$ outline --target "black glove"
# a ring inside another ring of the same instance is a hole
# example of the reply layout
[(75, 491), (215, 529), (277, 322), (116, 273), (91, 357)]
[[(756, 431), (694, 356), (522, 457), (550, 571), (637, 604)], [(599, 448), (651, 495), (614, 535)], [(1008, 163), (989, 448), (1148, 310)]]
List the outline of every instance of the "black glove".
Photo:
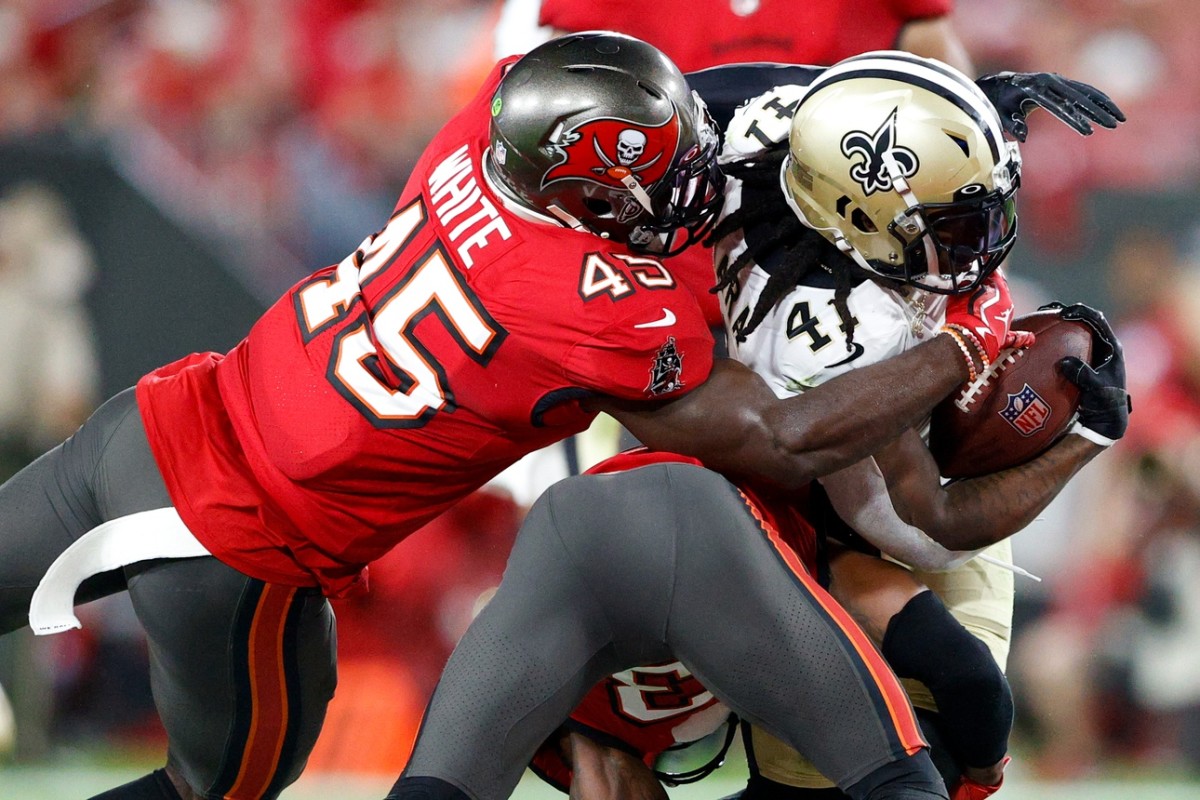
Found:
[(1125, 433), (1132, 408), (1131, 398), (1126, 390), (1126, 380), (1123, 350), (1110, 325), (1101, 312), (1083, 304), (1064, 306), (1060, 303), (1050, 303), (1040, 309), (1061, 309), (1061, 319), (1082, 321), (1093, 329), (1093, 361), (1099, 361), (1094, 368), (1073, 355), (1064, 358), (1058, 363), (1062, 375), (1081, 389), (1077, 424), (1095, 436), (1076, 431), (1097, 444), (1108, 445), (1121, 438)]
[(1055, 73), (1024, 73), (1002, 72), (980, 78), (975, 82), (999, 112), (1005, 131), (1021, 142), (1025, 142), (1028, 131), (1026, 115), (1036, 107), (1044, 108), (1082, 135), (1091, 135), (1093, 122), (1105, 128), (1114, 128), (1126, 119), (1125, 115), (1107, 95), (1089, 84), (1069, 79)]

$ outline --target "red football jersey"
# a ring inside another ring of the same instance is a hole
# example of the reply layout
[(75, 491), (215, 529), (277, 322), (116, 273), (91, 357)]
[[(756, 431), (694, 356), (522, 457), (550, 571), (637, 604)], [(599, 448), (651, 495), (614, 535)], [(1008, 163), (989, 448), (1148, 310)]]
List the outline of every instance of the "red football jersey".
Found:
[[(601, 741), (613, 737), (641, 756), (644, 763), (652, 769), (658, 756), (670, 747), (696, 741), (714, 732), (729, 719), (731, 711), (720, 702), (678, 661), (635, 668), (611, 676), (595, 686), (571, 715), (571, 725), (599, 732)], [(569, 790), (572, 774), (555, 746), (546, 742), (536, 753), (531, 766), (540, 777), (564, 791)]]
[[(731, 713), (678, 661), (625, 670), (601, 681), (589, 692), (571, 716), (571, 724), (601, 733), (600, 739), (614, 738), (642, 756), (648, 767), (669, 747), (698, 740), (716, 731)], [(779, 534), (780, 540), (794, 551), (810, 574), (816, 574), (816, 538), (814, 529), (800, 512), (807, 499), (804, 495), (791, 502), (741, 485), (737, 486), (752, 513), (764, 528)], [(611, 457), (589, 469), (588, 473), (612, 473), (654, 464), (672, 462), (703, 465), (694, 458), (636, 448)], [(547, 742), (536, 753), (532, 766), (543, 778), (565, 790), (570, 784), (570, 774), (556, 747)]]
[(581, 2), (577, 0), (542, 0), (539, 24), (566, 31), (614, 30), (643, 39), (664, 51), (685, 73), (729, 63), (764, 61), (811, 64), (830, 64), (865, 51), (894, 48), (903, 26), (909, 21), (943, 16), (953, 10), (953, 0), (828, 0), (812, 3), (799, 3), (788, 0), (657, 0), (652, 5), (638, 0), (606, 0), (602, 2)]
[(711, 369), (713, 343), (695, 298), (659, 260), (632, 254), (621, 245), (510, 210), (482, 174), (492, 97), (507, 62), (501, 62), (473, 101), (434, 138), (416, 166), (389, 223), (344, 261), (305, 278), (270, 308), (229, 355), (197, 354), (155, 371), (138, 383), (138, 400), (155, 456), (180, 515), (202, 543), (218, 558), (253, 577), (295, 585), (320, 585), (331, 597), (345, 594), (362, 580), (363, 566), (525, 454), (587, 428), (592, 418), (577, 401), (592, 394), (651, 400), (677, 396), (704, 381)]

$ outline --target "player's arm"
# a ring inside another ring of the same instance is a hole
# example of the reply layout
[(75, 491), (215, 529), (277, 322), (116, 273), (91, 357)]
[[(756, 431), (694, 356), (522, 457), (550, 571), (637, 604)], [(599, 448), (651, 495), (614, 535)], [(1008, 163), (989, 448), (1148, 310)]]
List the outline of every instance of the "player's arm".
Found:
[(778, 400), (763, 380), (743, 364), (719, 358), (706, 382), (676, 400), (652, 406), (613, 399), (590, 400), (589, 408), (611, 414), (648, 447), (695, 456), (717, 471), (754, 477), (792, 488), (844, 467), (876, 451), (929, 414), (934, 406), (967, 377), (967, 365), (953, 338), (940, 336), (892, 359), (841, 376), (801, 395)]
[(976, 550), (1007, 538), (1032, 522), (1078, 471), (1105, 448), (1078, 436), (1068, 435), (1039, 457), (1024, 465), (992, 474), (942, 485), (937, 466), (920, 436), (911, 431), (876, 454), (875, 459), (886, 479), (890, 496), (900, 518), (922, 531), (935, 541), (950, 550)]
[[(694, 456), (713, 469), (731, 475), (753, 478), (796, 489), (813, 479), (844, 468), (872, 454), (924, 419), (936, 404), (978, 367), (978, 355), (945, 333), (885, 361), (851, 371), (809, 391), (783, 399), (777, 399), (763, 380), (747, 367), (731, 360), (718, 360), (706, 382), (675, 399), (654, 405), (604, 398), (589, 401), (589, 409), (610, 413), (648, 447)], [(992, 361), (1010, 339), (1011, 301), (1004, 278), (996, 273), (975, 292), (950, 297), (946, 319), (973, 331), (979, 348)]]
[(945, 547), (956, 550), (979, 549), (1001, 540), (1030, 524), (1081, 467), (1125, 434), (1132, 405), (1125, 387), (1123, 349), (1105, 318), (1096, 310), (1079, 304), (1063, 309), (1062, 318), (1081, 320), (1093, 328), (1093, 353), (1099, 354), (1099, 366), (1094, 368), (1073, 357), (1064, 358), (1058, 366), (1066, 378), (1080, 387), (1079, 415), (1066, 436), (1039, 457), (1026, 464), (1000, 472), (941, 486), (939, 471), (924, 442), (914, 434), (906, 435), (874, 456), (888, 484), (889, 493), (901, 518), (922, 530)]
[[(1125, 120), (1125, 116), (1113, 100), (1094, 86), (1053, 73), (1001, 73), (979, 77), (976, 82), (1000, 114), (1006, 131), (1021, 142), (1026, 140), (1028, 129), (1026, 117), (1034, 108), (1043, 108), (1082, 135), (1091, 135), (1094, 125), (1112, 129)], [(975, 76), (975, 68), (948, 15), (907, 23), (897, 40), (898, 48), (921, 56), (934, 58), (951, 65), (968, 75)]]
[[(917, 527), (900, 518), (889, 494), (888, 486), (874, 459), (868, 458), (849, 467), (822, 478), (821, 483), (835, 512), (860, 536), (882, 552), (911, 567), (926, 571), (943, 571), (953, 569), (974, 557), (978, 551), (959, 551), (946, 548)], [(902, 439), (914, 434), (910, 431), (902, 435)]]
[(559, 745), (565, 761), (573, 772), (569, 796), (571, 800), (667, 800), (667, 792), (652, 771), (636, 756), (621, 749), (603, 744), (581, 733), (572, 731), (564, 733)]

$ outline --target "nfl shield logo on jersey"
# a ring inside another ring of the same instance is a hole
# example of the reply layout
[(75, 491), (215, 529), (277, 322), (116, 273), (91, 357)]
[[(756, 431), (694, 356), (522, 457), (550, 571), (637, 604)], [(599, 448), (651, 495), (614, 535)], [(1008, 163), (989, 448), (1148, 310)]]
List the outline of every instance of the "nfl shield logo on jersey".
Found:
[(1051, 410), (1049, 405), (1026, 383), (1022, 390), (1015, 394), (1009, 394), (1006, 408), (999, 412), (1002, 417), (1020, 433), (1024, 436), (1030, 436), (1045, 427), (1050, 416)]

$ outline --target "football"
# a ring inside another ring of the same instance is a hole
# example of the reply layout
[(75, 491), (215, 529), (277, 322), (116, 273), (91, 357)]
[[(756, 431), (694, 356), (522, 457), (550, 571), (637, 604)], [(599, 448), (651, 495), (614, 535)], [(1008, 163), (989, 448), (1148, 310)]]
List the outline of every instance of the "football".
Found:
[(965, 384), (935, 408), (931, 418), (929, 448), (944, 478), (967, 478), (992, 473), (1025, 463), (1046, 450), (1063, 435), (1076, 411), (1080, 390), (1062, 376), (1056, 365), (1064, 357), (1073, 355), (1090, 364), (1092, 351), (1092, 329), (1084, 322), (1062, 319), (1058, 308), (1022, 316), (1014, 321), (1011, 328), (1036, 333), (1036, 341), (1030, 348), (1002, 350), (996, 361), (972, 383)]

